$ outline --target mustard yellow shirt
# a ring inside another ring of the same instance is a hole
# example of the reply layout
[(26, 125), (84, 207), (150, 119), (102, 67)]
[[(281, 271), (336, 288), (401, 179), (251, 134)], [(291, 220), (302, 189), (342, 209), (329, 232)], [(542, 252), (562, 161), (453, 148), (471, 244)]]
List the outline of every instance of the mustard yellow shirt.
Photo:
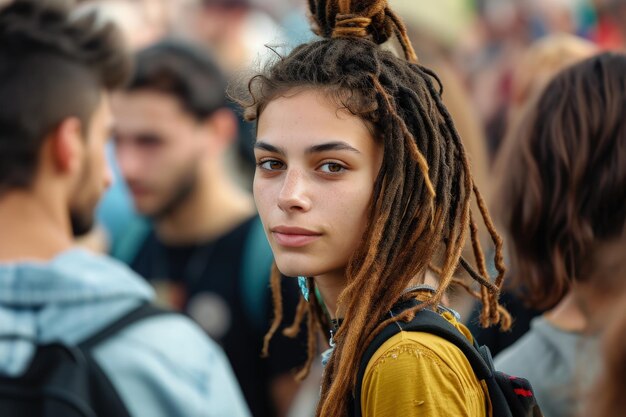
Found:
[[(477, 379), (466, 357), (456, 346), (440, 337), (427, 333), (402, 331), (385, 342), (375, 353), (367, 365), (363, 380), (361, 396), (362, 417), (391, 417), (396, 416), (445, 417), (454, 416), (483, 417), (492, 415), (486, 385)], [(442, 315), (465, 335), (471, 342), (473, 339), (468, 329), (460, 323), (448, 312)]]

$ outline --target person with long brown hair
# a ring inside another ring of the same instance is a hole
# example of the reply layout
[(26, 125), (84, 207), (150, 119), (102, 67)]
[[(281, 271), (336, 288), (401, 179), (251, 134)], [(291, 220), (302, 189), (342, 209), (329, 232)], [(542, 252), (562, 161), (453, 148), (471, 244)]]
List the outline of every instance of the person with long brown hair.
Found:
[[(304, 290), (293, 325), (285, 334), (293, 334), (306, 315), (309, 329), (308, 362), (298, 377), (305, 377), (315, 356), (318, 330), (331, 331), (331, 350), (326, 356), (317, 416), (346, 416), (352, 410), (359, 362), (370, 342), (389, 323), (411, 320), (422, 309), (442, 310), (438, 305), (454, 278), (454, 272), (461, 264), (481, 286), (482, 324), (510, 325), (509, 315), (498, 305), (498, 294), (503, 281), (502, 242), (494, 228), (478, 190), (474, 184), (464, 146), (441, 99), (442, 88), (435, 74), (419, 64), (400, 19), (383, 0), (308, 1), (315, 31), (323, 39), (299, 46), (250, 81), (246, 115), (257, 122), (255, 200), (276, 260), (272, 281), (276, 320), (266, 336), (266, 349), (281, 320), (280, 273), (299, 278)], [(448, 341), (430, 334), (402, 331), (381, 346), (369, 362), (362, 383), (360, 408), (364, 416), (420, 415), (425, 416), (453, 415), (484, 416), (489, 411), (488, 395), (461, 351)], [(473, 193), (495, 245), (496, 278), (489, 278), (470, 205)], [(477, 272), (460, 255), (468, 236), (472, 240)], [(401, 58), (379, 46), (394, 37), (405, 55)], [(418, 298), (422, 302), (393, 315), (391, 309), (403, 300)], [(471, 341), (470, 334), (449, 311), (442, 315)], [(430, 275), (437, 288), (423, 284)]]
[[(534, 105), (538, 96), (553, 77), (566, 68), (599, 52), (597, 47), (589, 41), (573, 35), (561, 33), (544, 37), (530, 45), (512, 74), (511, 87), (511, 99), (507, 112), (507, 130), (499, 146), (495, 161), (490, 173), (491, 179), (504, 177), (509, 170), (511, 147), (515, 148), (520, 124), (525, 122), (522, 118), (528, 108)], [(517, 292), (518, 288), (514, 283), (509, 271), (507, 282), (500, 297), (500, 301), (515, 319), (511, 331), (503, 332), (496, 328), (480, 328), (476, 320), (479, 311), (474, 310), (467, 323), (474, 336), (490, 348), (492, 355), (496, 356), (523, 336), (530, 328), (531, 320), (545, 311), (532, 309), (524, 305)], [(485, 196), (491, 207), (498, 204), (498, 196), (493, 196), (498, 182), (491, 180), (492, 193)]]
[(520, 124), (508, 157), (499, 195), (501, 217), (512, 243), (510, 251), (514, 276), (528, 306), (548, 311), (532, 321), (530, 331), (515, 344), (496, 357), (496, 366), (504, 371), (525, 377), (533, 382), (538, 402), (547, 417), (572, 416), (583, 402), (584, 392), (593, 381), (598, 368), (597, 339), (592, 335), (594, 320), (602, 305), (613, 305), (610, 298), (619, 292), (620, 281), (608, 255), (614, 241), (623, 235), (626, 225), (626, 122), (623, 115), (626, 104), (626, 54), (604, 53), (581, 62), (565, 70), (552, 79)]

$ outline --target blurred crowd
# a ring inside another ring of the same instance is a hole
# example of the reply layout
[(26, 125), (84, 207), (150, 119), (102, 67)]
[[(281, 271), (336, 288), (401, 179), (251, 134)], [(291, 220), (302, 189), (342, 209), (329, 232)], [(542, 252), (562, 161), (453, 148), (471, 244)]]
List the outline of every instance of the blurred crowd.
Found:
[[(257, 69), (312, 38), (305, 0), (82, 0), (77, 6), (81, 13), (97, 12), (98, 18), (118, 24), (135, 59), (130, 84), (111, 98), (114, 120), (112, 140), (107, 149), (115, 180), (97, 207), (97, 228), (80, 243), (122, 260), (152, 284), (162, 304), (184, 312), (223, 347), (253, 416), (311, 416), (319, 390), (320, 369), (315, 370), (304, 383), (294, 383), (293, 374), (305, 361), (304, 330), (294, 339), (278, 337), (271, 343), (269, 359), (260, 358), (263, 339), (272, 317), (269, 277), (271, 258), (250, 194), (255, 164), (252, 147), (255, 137), (255, 125), (245, 121), (237, 103), (238, 94)], [(512, 186), (508, 175), (521, 151), (517, 143), (545, 87), (563, 69), (603, 51), (625, 52), (626, 46), (626, 0), (388, 0), (405, 22), (421, 63), (437, 72), (443, 84), (443, 97), (468, 152), (474, 176), (490, 208), (496, 213), (500, 228), (507, 231), (507, 193), (501, 189)], [(546, 417), (575, 416), (587, 403), (566, 390), (579, 372), (571, 362), (575, 345), (592, 339), (590, 362), (619, 361), (618, 349), (624, 351), (624, 325), (610, 320), (606, 344), (597, 335), (572, 338), (588, 326), (575, 319), (588, 313), (570, 303), (580, 295), (570, 283), (544, 297), (528, 297), (533, 285), (525, 283), (513, 261), (503, 299), (515, 322), (509, 333), (480, 328), (472, 300), (461, 289), (450, 294), (449, 303), (459, 311), (480, 342), (488, 344), (494, 355), (503, 352), (496, 363), (520, 373), (526, 364), (513, 363), (518, 352), (507, 350), (529, 331), (539, 331), (538, 316), (547, 319), (549, 334), (564, 333), (555, 343), (570, 346), (564, 354), (560, 347), (545, 347), (547, 382), (537, 382), (538, 398)], [(606, 240), (608, 257), (594, 257), (589, 274), (626, 279), (626, 271), (622, 260), (626, 247), (623, 237)], [(295, 282), (284, 277), (285, 327), (290, 326), (300, 294)], [(626, 290), (622, 294), (603, 315), (623, 320)], [(625, 362), (605, 365), (621, 371), (621, 391), (626, 395)], [(505, 250), (519, 250), (519, 239), (508, 230)], [(478, 224), (481, 243), (489, 242), (487, 228)], [(586, 371), (593, 389), (599, 390), (593, 371)], [(609, 374), (602, 374), (603, 384), (616, 384)], [(602, 417), (623, 415), (624, 408)], [(610, 285), (598, 277), (596, 285)], [(603, 304), (602, 294), (592, 304)], [(620, 129), (626, 129), (622, 112)], [(624, 211), (626, 200), (616, 210)]]

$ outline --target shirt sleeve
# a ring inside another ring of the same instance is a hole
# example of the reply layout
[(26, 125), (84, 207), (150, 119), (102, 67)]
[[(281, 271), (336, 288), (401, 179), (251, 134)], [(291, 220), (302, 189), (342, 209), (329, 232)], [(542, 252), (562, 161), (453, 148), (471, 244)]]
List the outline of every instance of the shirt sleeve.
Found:
[(419, 416), (424, 417), (465, 416), (470, 417), (485, 416), (485, 398), (482, 386), (475, 378), (472, 370), (470, 375), (464, 375), (469, 371), (465, 368), (454, 370), (445, 358), (441, 358), (434, 350), (413, 341), (402, 341), (394, 343), (393, 337), (380, 348), (384, 349), (391, 342), (391, 347), (385, 349), (382, 354), (374, 356), (367, 369), (363, 379), (361, 407), (363, 417)]

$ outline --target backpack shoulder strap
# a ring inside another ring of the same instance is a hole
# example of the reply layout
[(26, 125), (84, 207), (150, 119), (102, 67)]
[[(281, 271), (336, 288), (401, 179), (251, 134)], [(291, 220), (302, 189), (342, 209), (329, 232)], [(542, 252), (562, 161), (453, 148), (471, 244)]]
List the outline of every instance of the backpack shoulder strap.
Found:
[(165, 314), (172, 314), (173, 312), (153, 305), (149, 303), (142, 303), (141, 305), (127, 313), (117, 320), (108, 325), (82, 342), (77, 345), (82, 351), (90, 351), (97, 345), (129, 326), (137, 322), (147, 318)]
[(417, 314), (411, 322), (405, 323), (401, 323), (402, 330), (429, 333), (440, 337), (453, 344), (461, 350), (468, 360), (478, 379), (486, 379), (492, 377), (492, 372), (491, 368), (483, 356), (479, 353), (477, 345), (472, 343), (455, 327), (447, 320), (439, 314), (431, 310), (424, 310)]
[(10, 377), (0, 377), (0, 415), (21, 415), (70, 416), (76, 417), (101, 416), (131, 417), (121, 395), (93, 356), (92, 348), (121, 330), (140, 320), (166, 313), (166, 311), (146, 303), (142, 304), (77, 345), (68, 345), (57, 342), (37, 345), (36, 353), (29, 367), (23, 375), (16, 378)]
[[(472, 368), (478, 379), (488, 379), (492, 378), (493, 372), (490, 366), (478, 351), (476, 346), (471, 344), (467, 338), (461, 333), (449, 322), (439, 314), (433, 311), (426, 309), (418, 312), (410, 322), (394, 322), (384, 328), (374, 339), (368, 347), (361, 359), (355, 389), (353, 415), (361, 417), (361, 394), (363, 378), (368, 364), (375, 352), (389, 339), (401, 331), (409, 331), (430, 333), (445, 339), (459, 348), (467, 358)], [(414, 306), (417, 301), (412, 300), (410, 305)], [(404, 308), (408, 307), (403, 304)]]
[(129, 412), (124, 402), (116, 389), (108, 377), (97, 362), (91, 353), (94, 347), (131, 325), (145, 319), (152, 317), (170, 313), (170, 311), (160, 308), (146, 302), (131, 310), (82, 342), (77, 345), (78, 350), (82, 352), (86, 361), (90, 378), (90, 387), (92, 406), (106, 415), (113, 415), (121, 417), (131, 417)]

